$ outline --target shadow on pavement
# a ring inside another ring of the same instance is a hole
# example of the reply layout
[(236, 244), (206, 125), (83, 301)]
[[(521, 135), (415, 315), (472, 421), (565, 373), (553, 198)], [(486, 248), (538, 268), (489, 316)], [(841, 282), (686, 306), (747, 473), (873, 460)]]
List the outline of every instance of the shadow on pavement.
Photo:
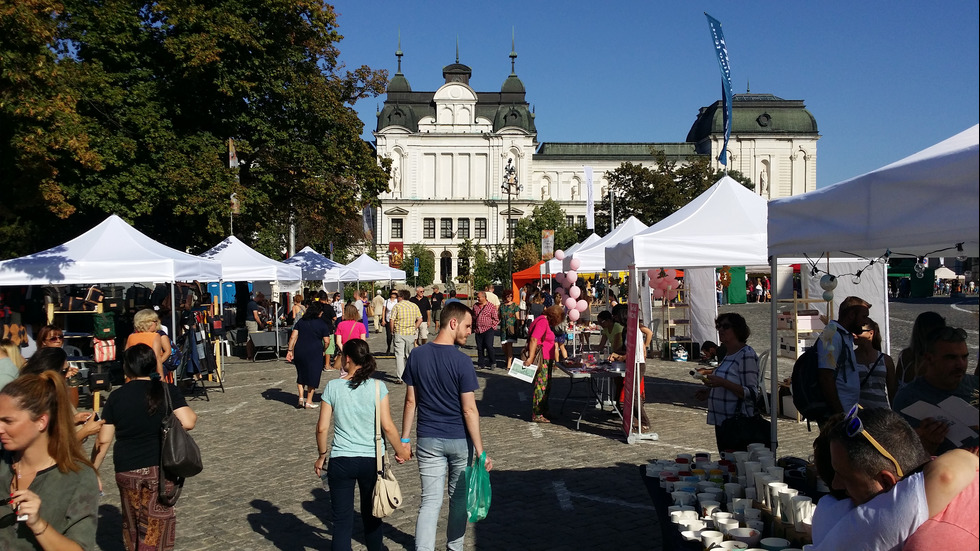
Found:
[[(520, 471), (491, 471), (492, 501), (487, 518), (469, 527), (467, 538), (472, 540), (475, 549), (520, 549), (524, 550), (591, 549), (643, 550), (662, 549), (662, 538), (652, 501), (642, 484), (637, 484), (637, 464), (620, 463), (609, 468), (550, 469), (545, 464), (539, 469)], [(444, 538), (445, 526), (443, 522), (439, 528), (439, 538)]]
[[(279, 402), (292, 407), (296, 407), (298, 399), (297, 395), (293, 392), (287, 392), (280, 388), (269, 388), (261, 393), (261, 396), (266, 400)], [(314, 395), (314, 400), (318, 399), (316, 392)]]
[(123, 544), (122, 533), (122, 516), (120, 510), (116, 506), (110, 505), (101, 505), (98, 512), (99, 514), (96, 537), (96, 541), (98, 548), (104, 551), (122, 551), (125, 549)]
[(246, 518), (254, 532), (263, 536), (277, 549), (284, 550), (291, 550), (307, 548), (322, 549), (327, 547), (327, 530), (323, 528), (310, 526), (303, 522), (294, 514), (281, 512), (279, 507), (268, 501), (262, 500), (251, 500), (250, 505), (258, 511), (249, 513)]

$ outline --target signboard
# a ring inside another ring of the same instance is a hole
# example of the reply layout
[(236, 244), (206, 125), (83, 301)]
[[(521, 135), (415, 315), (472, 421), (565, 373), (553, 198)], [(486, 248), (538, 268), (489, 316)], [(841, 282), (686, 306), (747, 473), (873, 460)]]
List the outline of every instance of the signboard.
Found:
[(417, 277), (419, 275), (420, 265), (420, 260), (417, 256), (414, 259), (414, 275)]
[(541, 241), (542, 260), (545, 261), (552, 259), (554, 256), (554, 238), (555, 230), (542, 230)]
[(389, 244), (388, 253), (389, 267), (401, 269), (404, 257), (404, 251), (403, 253), (404, 246), (403, 242), (390, 242)]

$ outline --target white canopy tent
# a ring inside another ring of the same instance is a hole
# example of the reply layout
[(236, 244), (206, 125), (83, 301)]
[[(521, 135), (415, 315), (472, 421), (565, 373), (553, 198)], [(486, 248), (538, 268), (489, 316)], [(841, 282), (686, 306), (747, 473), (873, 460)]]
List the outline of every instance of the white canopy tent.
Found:
[(950, 251), (935, 256), (980, 256), (980, 185), (979, 124), (969, 129), (906, 158), (861, 176), (801, 195), (776, 200), (769, 202), (769, 254), (776, 256), (803, 255), (818, 256), (828, 252), (845, 256), (854, 255), (875, 258), (889, 250), (916, 255), (926, 255), (963, 243), (964, 253)]
[[(0, 286), (26, 285), (120, 283), (140, 282), (217, 281), (221, 279), (221, 265), (217, 262), (179, 251), (157, 242), (134, 228), (116, 215), (110, 215), (104, 221), (85, 233), (61, 245), (33, 254), (0, 262)], [(176, 327), (176, 309), (171, 309), (171, 327)], [(174, 290), (171, 284), (171, 302), (174, 303)]]
[(615, 228), (606, 235), (589, 245), (585, 245), (570, 254), (566, 253), (562, 266), (564, 272), (571, 269), (570, 263), (573, 258), (579, 259), (580, 265), (577, 271), (581, 273), (589, 273), (600, 272), (606, 270), (605, 259), (605, 247), (613, 246), (627, 240), (648, 227), (636, 218), (632, 216)]
[(766, 237), (767, 201), (728, 176), (725, 176), (692, 201), (666, 218), (620, 243), (605, 248), (605, 264), (608, 270), (625, 270), (632, 264), (638, 269), (661, 268), (684, 268), (692, 316), (692, 337), (699, 342), (715, 339), (714, 322), (717, 313), (714, 268), (727, 265), (767, 264)]
[(222, 279), (226, 281), (264, 281), (277, 282), (281, 292), (293, 292), (299, 290), (302, 277), (302, 270), (298, 267), (276, 261), (259, 253), (233, 235), (198, 256), (220, 262), (222, 271)]
[[(771, 201), (769, 205), (768, 236), (770, 263), (774, 272), (779, 256), (796, 256), (849, 258), (861, 265), (883, 256), (887, 251), (918, 256), (934, 254), (978, 256), (980, 248), (980, 124), (906, 158), (866, 174), (802, 195)], [(772, 349), (777, 350), (776, 302), (772, 302)], [(876, 264), (877, 279), (884, 279), (885, 268)], [(883, 300), (884, 322), (888, 322), (887, 298)], [(771, 380), (771, 393), (777, 394), (777, 380)], [(834, 296), (847, 296), (839, 284)], [(776, 370), (776, 354), (771, 354), (772, 372)], [(777, 277), (773, 281), (773, 295), (778, 295)], [(962, 244), (962, 252), (955, 250), (956, 244)], [(881, 280), (882, 293), (888, 286)], [(773, 441), (777, 437), (773, 425)]]
[[(563, 271), (563, 261), (553, 258), (540, 265), (540, 273), (543, 275), (547, 275), (559, 273)], [(590, 246), (601, 238), (596, 233), (592, 233), (583, 241), (573, 245), (564, 251), (566, 256), (574, 253), (578, 250), (584, 247)]]
[(324, 256), (308, 246), (295, 254), (290, 258), (282, 261), (287, 264), (297, 266), (302, 269), (302, 279), (305, 281), (342, 281), (349, 273), (347, 267)]
[(61, 245), (33, 254), (0, 262), (0, 286), (18, 285), (79, 284), (140, 282), (213, 281), (221, 280), (221, 267), (219, 263), (170, 248), (141, 233), (116, 215), (112, 215), (89, 231)]
[(391, 268), (381, 263), (365, 254), (363, 254), (346, 266), (349, 272), (342, 281), (381, 281), (383, 280), (402, 281), (406, 279), (406, 271)]

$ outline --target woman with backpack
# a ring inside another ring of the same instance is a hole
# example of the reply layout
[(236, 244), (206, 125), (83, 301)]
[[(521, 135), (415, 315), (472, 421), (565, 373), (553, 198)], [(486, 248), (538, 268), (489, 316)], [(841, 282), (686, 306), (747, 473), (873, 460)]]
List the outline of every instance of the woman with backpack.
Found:
[(168, 479), (160, 489), (161, 425), (167, 413), (164, 392), (169, 393), (174, 415), (186, 431), (193, 429), (198, 416), (188, 405), (176, 386), (163, 382), (156, 372), (157, 360), (155, 352), (146, 344), (136, 344), (123, 352), (123, 367), (127, 382), (110, 394), (103, 410), (104, 423), (92, 452), (93, 464), (98, 471), (114, 438), (113, 459), (116, 482), (120, 492), (124, 549), (173, 549), (175, 538), (175, 508), (160, 502), (161, 491), (166, 494), (173, 493), (173, 483)]

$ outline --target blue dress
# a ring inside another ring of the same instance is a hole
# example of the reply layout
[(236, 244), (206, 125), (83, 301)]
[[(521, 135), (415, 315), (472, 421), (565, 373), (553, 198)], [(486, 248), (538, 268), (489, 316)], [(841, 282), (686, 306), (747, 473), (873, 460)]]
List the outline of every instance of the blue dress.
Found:
[(297, 383), (312, 388), (318, 388), (321, 376), (325, 364), (324, 347), (324, 338), (328, 337), (333, 333), (331, 325), (321, 318), (310, 320), (299, 319), (294, 326), (294, 330), (298, 331), (297, 340), (294, 346), (293, 355), (293, 362), (297, 372)]

